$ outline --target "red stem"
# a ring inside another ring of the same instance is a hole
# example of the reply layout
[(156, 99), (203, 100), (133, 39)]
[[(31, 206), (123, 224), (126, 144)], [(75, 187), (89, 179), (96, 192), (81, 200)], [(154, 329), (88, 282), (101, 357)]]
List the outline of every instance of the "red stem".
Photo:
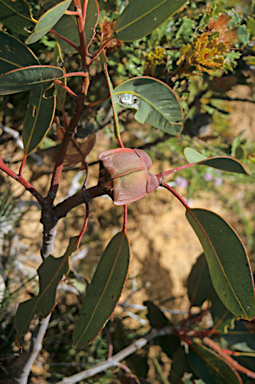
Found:
[(60, 81), (61, 80), (56, 79), (54, 82), (61, 86), (63, 88), (77, 101), (78, 97), (71, 89)]
[(104, 49), (110, 41), (114, 39), (114, 37), (112, 36), (106, 40), (97, 52), (93, 55), (91, 59), (92, 61), (96, 59)]
[(87, 72), (74, 72), (72, 73), (68, 73), (64, 75), (63, 74), (63, 78), (71, 77), (76, 76), (88, 77)]
[(127, 205), (124, 205), (124, 215), (123, 228), (123, 232), (126, 233), (127, 227)]
[(85, 203), (86, 207), (86, 215), (85, 219), (84, 224), (80, 233), (78, 237), (77, 249), (79, 248), (80, 242), (82, 238), (82, 237), (84, 234), (87, 227), (89, 216), (89, 204), (87, 203)]
[(68, 39), (63, 36), (52, 29), (50, 29), (50, 32), (62, 39), (62, 40), (66, 42), (76, 50), (79, 51), (79, 47), (74, 43)]
[(183, 204), (186, 209), (190, 211), (190, 208), (183, 198), (171, 187), (160, 178), (160, 175), (162, 174), (157, 175), (157, 176), (159, 180), (160, 185), (165, 188), (167, 189)]
[(255, 372), (252, 371), (246, 368), (241, 365), (222, 350), (220, 346), (219, 346), (212, 340), (207, 337), (206, 336), (203, 340), (204, 343), (216, 352), (225, 360), (235, 369), (238, 371), (243, 373), (248, 377), (255, 379)]
[(175, 173), (179, 171), (193, 166), (198, 163), (193, 163), (189, 164), (186, 164), (180, 167), (170, 170), (161, 172), (158, 176), (161, 178), (165, 179), (165, 177), (173, 173)]
[(23, 176), (22, 175), (23, 168), (25, 164), (27, 159), (27, 155), (24, 155), (22, 162), (20, 166), (19, 173), (19, 177)]
[(22, 176), (18, 175), (14, 172), (7, 166), (6, 165), (0, 157), (0, 169), (6, 173), (9, 176), (15, 180), (20, 184), (34, 196), (42, 207), (44, 206), (44, 200), (42, 196), (29, 182), (25, 180)]

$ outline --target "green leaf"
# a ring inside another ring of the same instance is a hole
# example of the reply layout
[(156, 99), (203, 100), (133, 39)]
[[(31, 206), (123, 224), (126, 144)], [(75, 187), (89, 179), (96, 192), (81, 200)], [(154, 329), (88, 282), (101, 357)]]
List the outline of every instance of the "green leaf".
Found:
[(63, 15), (69, 6), (72, 0), (64, 0), (55, 6), (44, 13), (39, 19), (36, 25), (33, 33), (27, 38), (26, 43), (27, 44), (31, 44), (36, 42), (46, 35), (50, 30), (58, 21)]
[(228, 156), (221, 156), (217, 157), (207, 158), (201, 154), (191, 148), (186, 148), (184, 151), (184, 155), (188, 163), (197, 163), (197, 165), (205, 165), (221, 170), (235, 173), (239, 173), (243, 174), (250, 175), (250, 174), (244, 167), (240, 162), (233, 158)]
[(27, 36), (29, 33), (29, 29), (34, 28), (34, 23), (31, 17), (31, 8), (29, 4), (25, 1), (21, 0), (14, 1), (10, 0), (0, 0), (0, 22), (5, 26), (15, 32), (21, 35)]
[[(175, 122), (183, 120), (183, 112), (179, 100), (171, 88), (161, 81), (148, 77), (138, 77), (127, 81), (116, 87), (114, 91), (118, 102), (128, 108), (136, 109), (135, 118), (139, 123), (146, 123), (163, 131), (176, 136), (181, 132), (183, 124)], [(127, 98), (129, 96), (131, 103)], [(133, 104), (131, 98), (133, 98)]]
[[(66, 96), (66, 90), (61, 86), (59, 84), (55, 83), (56, 95), (56, 108), (60, 110), (62, 110), (63, 105), (64, 107)], [(60, 45), (57, 43), (56, 42), (54, 49), (54, 65), (57, 66), (61, 66), (63, 62), (63, 58), (62, 58)], [(67, 79), (65, 78), (60, 79), (65, 86), (67, 82)], [(63, 68), (63, 69), (65, 73), (65, 68)]]
[(185, 4), (187, 0), (181, 0), (177, 1), (169, 0), (132, 0), (124, 10), (117, 21), (114, 31), (116, 38), (122, 41), (133, 41), (141, 38), (147, 35), (153, 31), (166, 21), (171, 16), (175, 13)]
[(28, 110), (25, 119), (22, 132), (22, 136), (24, 148), (25, 155), (28, 156), (40, 143), (42, 141), (51, 125), (54, 116), (56, 100), (55, 96), (47, 98), (43, 95), (47, 89), (49, 85), (45, 84), (31, 90), (30, 94), (30, 98)]
[(27, 333), (31, 321), (36, 313), (38, 313), (45, 317), (53, 310), (56, 304), (55, 298), (57, 286), (62, 278), (63, 275), (68, 274), (69, 270), (69, 257), (76, 248), (78, 237), (74, 237), (69, 240), (69, 245), (63, 257), (55, 258), (51, 255), (47, 257), (38, 269), (39, 281), (39, 294), (36, 296), (20, 304), (14, 319), (14, 327), (17, 332), (17, 339), (21, 337)]
[[(64, 15), (53, 28), (56, 32), (63, 36), (74, 43), (78, 46), (80, 45), (80, 41), (78, 31), (77, 21), (75, 16)], [(85, 29), (86, 43), (88, 47), (92, 41), (95, 31), (96, 26), (98, 21), (99, 13), (98, 4), (96, 0), (89, 0), (87, 8), (87, 15), (85, 25)], [(60, 38), (56, 36), (54, 36), (60, 45), (63, 51), (68, 54), (74, 53), (76, 51), (75, 48), (70, 45), (66, 42)], [(83, 0), (82, 5), (84, 1)]]
[(31, 65), (36, 65), (40, 64), (37, 58), (31, 50), (24, 44), (19, 40), (12, 36), (0, 30), (0, 39), (1, 43), (0, 56), (0, 75), (10, 71), (17, 68), (24, 67)]
[(227, 332), (227, 327), (233, 328), (233, 324), (235, 317), (224, 305), (219, 298), (215, 291), (213, 287), (209, 270), (206, 259), (204, 253), (198, 257), (197, 261), (194, 266), (193, 266), (187, 282), (188, 295), (191, 303), (191, 305), (201, 307), (205, 300), (209, 300), (211, 303), (209, 310), (212, 316), (213, 321), (214, 325), (218, 331), (223, 332)]
[(186, 372), (190, 372), (190, 369), (187, 357), (187, 355), (183, 346), (181, 346), (175, 353), (173, 357), (173, 361), (171, 365), (171, 369), (169, 377), (169, 382), (172, 384), (179, 384), (183, 383), (182, 378)]
[(255, 333), (247, 329), (244, 325), (243, 321), (237, 321), (236, 320), (234, 329), (228, 332), (228, 334), (223, 335), (224, 339), (226, 339), (228, 342), (230, 344), (236, 349), (240, 350), (244, 352), (254, 352), (255, 350)]
[(204, 302), (211, 296), (214, 290), (210, 275), (209, 270), (206, 259), (203, 252), (198, 258), (195, 264), (194, 264), (188, 277), (187, 284), (188, 295), (191, 305), (192, 306), (196, 306), (201, 307)]
[(92, 342), (100, 332), (110, 317), (118, 301), (123, 289), (127, 277), (130, 254), (129, 243), (126, 234), (121, 232), (114, 236), (106, 248), (100, 260), (94, 275), (87, 291), (73, 335), (73, 339), (75, 346), (80, 347), (84, 346)]
[(247, 253), (243, 244), (237, 234), (229, 224), (216, 214), (210, 211), (202, 209), (190, 209), (186, 211), (186, 216), (190, 224), (194, 230), (204, 250), (208, 265), (213, 285), (219, 297), (228, 310), (232, 312), (235, 316), (248, 320), (252, 320), (255, 315), (255, 309), (254, 286), (251, 270)]
[(233, 329), (236, 318), (226, 307), (222, 302), (216, 293), (215, 291), (211, 299), (211, 306), (209, 310), (211, 314), (215, 330), (220, 332), (221, 333), (226, 333), (230, 330), (228, 329)]
[(241, 384), (242, 382), (240, 377), (237, 372), (232, 369), (222, 358), (201, 344), (193, 342), (190, 346), (189, 351), (188, 359), (192, 369), (196, 375), (200, 378), (207, 384)]
[(148, 300), (144, 302), (144, 305), (147, 306), (148, 310), (148, 312), (146, 316), (148, 319), (150, 323), (151, 327), (158, 328), (163, 327), (170, 324), (169, 320), (159, 308), (159, 307), (154, 304), (153, 302)]
[(44, 65), (32, 66), (19, 69), (13, 70), (1, 76), (0, 77), (0, 95), (4, 95), (16, 93), (25, 91), (33, 88), (39, 85), (47, 82), (51, 82), (64, 76), (64, 71), (60, 68), (52, 66)]

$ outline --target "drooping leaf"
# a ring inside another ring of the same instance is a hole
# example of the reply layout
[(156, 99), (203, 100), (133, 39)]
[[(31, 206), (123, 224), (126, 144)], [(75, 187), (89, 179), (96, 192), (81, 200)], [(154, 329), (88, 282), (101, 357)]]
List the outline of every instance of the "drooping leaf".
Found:
[(190, 369), (189, 365), (187, 355), (183, 346), (181, 346), (175, 353), (173, 357), (173, 361), (171, 365), (171, 369), (169, 377), (169, 382), (172, 384), (179, 384), (183, 383), (182, 378), (186, 372), (190, 372)]
[(130, 253), (129, 244), (126, 234), (121, 232), (114, 236), (106, 248), (100, 260), (90, 285), (89, 286), (83, 303), (81, 308), (79, 317), (76, 326), (74, 330), (73, 339), (75, 346), (80, 347), (87, 345), (98, 335), (110, 317), (119, 299), (125, 283), (128, 271)]
[(184, 151), (184, 155), (188, 163), (197, 163), (197, 165), (205, 165), (221, 170), (231, 172), (244, 174), (248, 175), (250, 174), (239, 161), (231, 157), (227, 156), (221, 156), (217, 157), (207, 158), (201, 154), (191, 148), (186, 148)]
[(147, 35), (153, 31), (166, 21), (171, 16), (175, 13), (185, 4), (187, 0), (181, 0), (177, 1), (169, 0), (132, 0), (124, 10), (120, 16), (117, 22), (114, 30), (116, 38), (122, 41), (133, 41), (141, 38)]
[(248, 320), (252, 320), (255, 315), (255, 308), (254, 285), (247, 253), (245, 247), (236, 233), (231, 226), (218, 215), (210, 211), (202, 209), (190, 209), (186, 211), (186, 216), (190, 224), (194, 230), (204, 250), (208, 265), (213, 285), (219, 297), (228, 310), (232, 312), (235, 316)]
[(37, 58), (33, 52), (24, 44), (19, 40), (12, 36), (0, 30), (0, 39), (1, 43), (0, 56), (0, 75), (4, 73), (8, 72), (14, 69), (24, 67), (31, 65), (36, 65), (40, 64)]
[[(56, 108), (60, 110), (62, 110), (63, 106), (64, 106), (66, 97), (66, 91), (63, 87), (56, 83), (55, 82), (56, 96)], [(62, 58), (60, 45), (57, 43), (56, 42), (54, 49), (54, 65), (57, 66), (61, 66), (63, 62), (63, 58)], [(60, 79), (65, 86), (67, 82), (67, 79), (65, 78)], [(64, 72), (65, 74), (65, 68), (63, 68)]]
[(209, 310), (211, 314), (213, 322), (213, 325), (216, 331), (223, 333), (221, 334), (226, 333), (230, 330), (228, 329), (233, 329), (236, 318), (226, 307), (222, 302), (216, 293), (215, 291), (211, 299), (211, 306)]
[(147, 306), (148, 310), (147, 317), (150, 323), (151, 327), (158, 328), (163, 327), (170, 324), (169, 320), (159, 308), (153, 302), (148, 300), (144, 302), (144, 305)]
[(191, 367), (195, 374), (202, 379), (205, 383), (209, 384), (213, 384), (217, 383), (222, 384), (242, 384), (242, 381), (238, 373), (231, 367), (218, 355), (217, 355), (212, 351), (199, 343), (193, 342), (190, 346), (189, 350), (188, 359)]
[(64, 0), (44, 13), (39, 19), (35, 27), (34, 31), (26, 40), (26, 44), (32, 44), (38, 41), (39, 40), (48, 33), (51, 28), (56, 24), (61, 17), (62, 17), (69, 6), (72, 0)]
[[(68, 15), (64, 15), (56, 24), (53, 29), (55, 31), (66, 38), (74, 43), (79, 47), (80, 43), (77, 24), (76, 17)], [(99, 15), (99, 11), (98, 4), (96, 0), (89, 0), (87, 8), (87, 15), (85, 25), (85, 30), (86, 42), (87, 46), (89, 46), (95, 33), (95, 29), (97, 24)], [(59, 37), (55, 36), (56, 39), (60, 45), (64, 52), (69, 54), (75, 52), (75, 48), (70, 45)], [(84, 0), (83, 0), (82, 4), (83, 6)]]
[[(90, 135), (85, 138), (84, 142), (80, 143), (75, 141), (74, 139), (70, 141), (70, 142), (67, 149), (66, 154), (64, 161), (64, 165), (70, 167), (72, 167), (83, 161), (86, 158), (93, 148), (95, 144), (96, 140), (96, 136), (93, 132)], [(64, 131), (62, 131), (60, 127), (57, 127), (57, 135), (61, 142), (64, 136)]]
[(51, 125), (54, 116), (56, 100), (54, 96), (46, 98), (44, 94), (48, 87), (48, 83), (35, 88), (31, 90), (28, 110), (25, 119), (23, 126), (22, 135), (23, 142), (25, 155), (29, 155), (32, 151), (36, 149), (45, 136), (47, 132)]
[(187, 280), (187, 287), (188, 295), (191, 305), (201, 307), (204, 302), (212, 295), (213, 291), (213, 286), (210, 275), (209, 270), (206, 259), (203, 252), (198, 258), (196, 262), (193, 266)]
[(201, 307), (204, 301), (209, 300), (211, 303), (209, 310), (212, 316), (214, 327), (216, 327), (217, 331), (226, 332), (228, 327), (232, 328), (235, 317), (224, 305), (214, 290), (207, 262), (204, 253), (200, 255), (192, 269), (187, 282), (188, 295), (191, 303), (191, 305)]
[[(170, 325), (170, 321), (169, 320), (160, 309), (159, 307), (158, 307), (152, 302), (148, 300), (144, 302), (144, 305), (147, 306), (148, 310), (147, 317), (149, 321), (152, 328), (161, 328), (165, 326)], [(174, 354), (180, 346), (180, 340), (178, 336), (174, 335), (164, 335), (166, 336), (155, 337), (155, 342), (159, 344), (165, 354), (171, 359), (173, 358)]]
[(20, 0), (16, 1), (10, 0), (0, 0), (0, 22), (5, 26), (15, 32), (21, 35), (26, 36), (29, 34), (29, 30), (33, 28), (35, 24), (31, 17), (31, 8), (27, 1)]
[(1, 76), (0, 77), (0, 94), (3, 95), (11, 94), (25, 91), (36, 87), (41, 84), (54, 81), (56, 79), (63, 77), (64, 73), (62, 69), (57, 67), (45, 65), (40, 65), (36, 66), (31, 66), (13, 70)]
[(27, 333), (29, 325), (35, 314), (38, 313), (45, 317), (53, 310), (56, 304), (55, 298), (57, 286), (64, 275), (69, 273), (69, 257), (76, 248), (78, 237), (74, 237), (69, 240), (69, 245), (65, 253), (62, 257), (56, 258), (51, 255), (47, 257), (38, 269), (39, 281), (39, 294), (36, 296), (20, 304), (14, 319), (14, 327), (17, 332), (17, 339), (21, 337)]
[(181, 105), (177, 97), (170, 87), (158, 80), (148, 77), (138, 77), (127, 81), (116, 87), (114, 91), (118, 103), (119, 103), (127, 108), (131, 108), (136, 110), (134, 118), (141, 123), (146, 123), (167, 133), (176, 136), (181, 132), (183, 124), (177, 123), (183, 119), (183, 113)]
[(244, 352), (255, 352), (255, 334), (254, 332), (249, 330), (249, 328), (246, 328), (243, 321), (236, 321), (235, 323), (235, 327), (226, 334), (222, 336), (228, 341), (229, 345), (230, 344), (236, 349), (240, 350)]

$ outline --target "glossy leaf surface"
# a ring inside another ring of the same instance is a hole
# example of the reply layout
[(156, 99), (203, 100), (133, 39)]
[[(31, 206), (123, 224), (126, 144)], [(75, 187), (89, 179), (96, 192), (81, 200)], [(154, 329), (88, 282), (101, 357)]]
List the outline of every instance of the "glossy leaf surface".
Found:
[(188, 163), (196, 163), (199, 165), (205, 165), (221, 170), (235, 173), (239, 173), (248, 175), (250, 174), (239, 161), (231, 157), (227, 156), (221, 156), (217, 157), (207, 158), (196, 151), (190, 148), (186, 148), (184, 151), (184, 155)]
[(92, 342), (102, 329), (112, 314), (121, 294), (127, 277), (130, 254), (129, 243), (125, 233), (121, 232), (114, 236), (106, 248), (100, 260), (91, 282), (88, 288), (73, 335), (73, 339), (75, 346), (82, 347)]
[(11, 94), (25, 91), (33, 88), (39, 85), (44, 83), (51, 82), (62, 77), (64, 73), (62, 69), (52, 66), (45, 66), (42, 65), (38, 66), (32, 66), (19, 69), (13, 70), (0, 77), (0, 94), (3, 95)]
[(218, 215), (210, 211), (202, 209), (190, 209), (186, 211), (186, 216), (190, 224), (194, 230), (204, 250), (208, 265), (213, 285), (218, 295), (225, 306), (236, 316), (250, 321), (255, 315), (255, 309), (254, 286), (248, 256), (243, 244), (238, 236), (231, 226)]
[(114, 29), (116, 36), (116, 38), (122, 41), (133, 41), (141, 38), (147, 35), (156, 29), (185, 4), (187, 0), (181, 0), (177, 1), (171, 0), (132, 0), (123, 11), (118, 20)]
[(59, 283), (63, 276), (69, 272), (69, 257), (76, 248), (77, 241), (77, 237), (75, 237), (70, 239), (69, 245), (65, 253), (62, 257), (56, 258), (51, 255), (47, 257), (38, 269), (39, 281), (39, 294), (36, 296), (20, 304), (14, 319), (14, 326), (17, 332), (17, 339), (27, 333), (29, 325), (35, 314), (38, 313), (45, 317), (53, 310), (56, 304), (55, 298), (56, 294), (56, 290)]
[(213, 352), (201, 344), (193, 342), (189, 348), (188, 360), (192, 369), (198, 377), (200, 377), (205, 383), (210, 384), (240, 384), (243, 382), (237, 372), (232, 369), (225, 361)]
[(56, 100), (54, 96), (47, 98), (44, 95), (44, 94), (48, 87), (47, 83), (46, 85), (39, 86), (31, 90), (29, 104), (28, 109), (23, 126), (22, 135), (23, 142), (25, 155), (29, 155), (32, 151), (36, 149), (45, 136), (47, 132), (51, 125), (54, 116)]
[(57, 5), (50, 9), (41, 16), (38, 21), (36, 25), (33, 33), (27, 38), (26, 43), (27, 44), (32, 44), (36, 42), (46, 35), (49, 31), (57, 22), (63, 15), (69, 6), (72, 0), (66, 0), (57, 4)]
[[(64, 15), (56, 24), (53, 29), (55, 31), (66, 38), (74, 43), (79, 47), (80, 43), (77, 24), (76, 17), (68, 15)], [(87, 15), (85, 25), (85, 29), (86, 43), (88, 47), (91, 42), (95, 32), (95, 30), (98, 20), (99, 13), (98, 4), (96, 0), (89, 0), (87, 8)], [(71, 46), (60, 38), (56, 36), (55, 37), (60, 45), (64, 52), (69, 54), (75, 52), (75, 48)], [(83, 5), (84, 0), (82, 2)]]
[(35, 24), (31, 18), (30, 11), (31, 7), (26, 1), (20, 0), (16, 1), (10, 0), (0, 0), (0, 22), (5, 26), (9, 28), (13, 31), (19, 34), (24, 36), (28, 36), (29, 30), (33, 28)]
[(38, 60), (32, 51), (24, 44), (19, 40), (12, 36), (0, 30), (0, 39), (1, 43), (0, 56), (0, 75), (4, 73), (8, 72), (14, 69), (24, 67), (31, 65), (38, 65), (40, 64)]
[(121, 101), (121, 106), (125, 101), (127, 95), (133, 95), (136, 99), (136, 103), (132, 105), (128, 103), (124, 106), (127, 108), (137, 109), (134, 116), (137, 121), (141, 123), (146, 123), (167, 133), (177, 136), (182, 131), (182, 123), (176, 123), (183, 119), (183, 112), (179, 101), (172, 89), (162, 82), (158, 80), (148, 77), (138, 77), (127, 81), (116, 87), (114, 91), (118, 101)]

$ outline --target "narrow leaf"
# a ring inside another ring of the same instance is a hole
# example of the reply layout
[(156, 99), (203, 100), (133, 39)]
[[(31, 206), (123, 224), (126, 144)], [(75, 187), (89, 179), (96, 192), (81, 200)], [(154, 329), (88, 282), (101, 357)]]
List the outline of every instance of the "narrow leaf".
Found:
[(120, 232), (113, 237), (104, 252), (100, 260), (92, 280), (88, 288), (73, 335), (73, 341), (76, 347), (82, 347), (92, 342), (102, 329), (110, 317), (118, 301), (123, 289), (127, 277), (130, 253), (129, 244), (126, 234), (122, 232)]
[(212, 295), (214, 289), (213, 286), (210, 275), (209, 270), (206, 259), (203, 252), (198, 258), (195, 264), (194, 264), (188, 277), (187, 284), (188, 295), (191, 305), (192, 306), (196, 306), (201, 307), (204, 302)]
[(191, 367), (195, 374), (200, 378), (207, 384), (213, 384), (217, 383), (222, 384), (242, 384), (242, 381), (238, 373), (231, 367), (219, 356), (201, 344), (193, 342), (190, 346), (189, 351), (188, 359)]
[(208, 265), (213, 285), (218, 295), (223, 303), (235, 316), (248, 320), (252, 320), (255, 315), (255, 308), (254, 285), (248, 256), (244, 246), (237, 234), (229, 224), (216, 214), (210, 211), (202, 209), (190, 209), (186, 211), (186, 216), (190, 224), (194, 230), (204, 250)]
[(235, 317), (224, 305), (214, 290), (207, 262), (204, 253), (198, 257), (197, 261), (194, 266), (193, 266), (187, 282), (188, 295), (192, 306), (197, 306), (201, 307), (205, 300), (209, 300), (211, 303), (209, 310), (212, 316), (214, 326), (218, 331), (223, 332), (227, 332), (227, 328), (233, 328)]
[(27, 1), (19, 0), (15, 1), (11, 0), (0, 0), (0, 22), (5, 26), (15, 32), (21, 35), (28, 36), (29, 32), (29, 29), (33, 28), (35, 24), (34, 23), (31, 17), (31, 8)]
[(36, 65), (40, 64), (37, 58), (31, 50), (24, 44), (19, 40), (12, 36), (0, 30), (0, 39), (1, 43), (0, 56), (0, 75), (4, 73), (8, 72), (14, 69), (28, 66), (32, 65)]
[[(53, 29), (58, 33), (74, 43), (78, 46), (80, 45), (79, 35), (78, 30), (76, 16), (64, 15), (56, 24)], [(85, 29), (86, 43), (88, 47), (91, 44), (95, 31), (96, 26), (98, 22), (99, 13), (99, 9), (98, 4), (96, 0), (89, 0), (87, 8), (87, 15), (85, 23)], [(60, 45), (64, 52), (69, 54), (75, 52), (75, 49), (66, 42), (59, 37), (55, 36), (56, 39)], [(84, 0), (83, 0), (82, 4), (83, 6)]]
[(47, 132), (51, 125), (54, 116), (56, 100), (55, 96), (47, 98), (43, 95), (48, 87), (48, 84), (45, 85), (39, 86), (31, 90), (28, 110), (25, 119), (23, 127), (22, 136), (24, 148), (25, 155), (29, 155), (32, 151), (36, 149), (47, 133)]
[(190, 372), (190, 369), (187, 357), (187, 355), (183, 346), (182, 346), (178, 348), (173, 357), (173, 361), (171, 365), (171, 369), (169, 377), (169, 382), (172, 384), (181, 384), (183, 383), (182, 378), (186, 372)]
[(122, 41), (133, 41), (141, 38), (147, 35), (153, 31), (166, 21), (171, 16), (175, 13), (185, 4), (187, 0), (180, 0), (176, 1), (170, 0), (132, 0), (124, 10), (117, 21), (114, 32), (116, 38)]
[(25, 91), (33, 88), (39, 85), (47, 82), (51, 82), (64, 76), (64, 71), (60, 68), (52, 66), (44, 65), (32, 66), (13, 70), (1, 76), (0, 77), (0, 95), (4, 95), (16, 93)]
[(239, 173), (243, 174), (250, 175), (250, 174), (239, 161), (231, 157), (227, 156), (222, 156), (207, 158), (191, 148), (186, 148), (184, 151), (184, 155), (188, 163), (197, 163), (197, 165), (205, 165), (221, 170), (235, 173)]
[(56, 24), (61, 17), (62, 17), (69, 6), (72, 0), (64, 0), (44, 13), (39, 19), (36, 25), (33, 33), (27, 38), (26, 43), (27, 44), (31, 44), (36, 42), (39, 40), (48, 33), (51, 28)]
[(158, 80), (148, 77), (138, 77), (127, 81), (116, 87), (114, 91), (118, 103), (128, 108), (135, 109), (135, 119), (141, 123), (146, 123), (167, 133), (177, 136), (182, 131), (182, 123), (176, 123), (183, 119), (183, 113), (181, 105), (177, 97), (170, 87)]
[[(66, 95), (66, 91), (63, 87), (56, 83), (55, 82), (56, 96), (56, 108), (61, 111), (65, 103)], [(63, 58), (62, 58), (60, 45), (57, 43), (56, 42), (54, 49), (54, 65), (59, 67), (61, 66), (63, 62)], [(65, 78), (60, 79), (65, 86), (67, 82), (67, 79)], [(65, 74), (65, 68), (63, 68), (64, 72)]]
[(69, 273), (69, 257), (76, 248), (77, 242), (77, 237), (75, 237), (70, 239), (68, 248), (63, 256), (59, 258), (55, 258), (51, 255), (47, 257), (38, 269), (39, 281), (39, 294), (36, 296), (20, 304), (14, 319), (14, 326), (17, 332), (17, 339), (21, 337), (27, 333), (31, 321), (36, 313), (38, 313), (45, 317), (53, 310), (56, 304), (55, 298), (57, 286), (64, 275)]

